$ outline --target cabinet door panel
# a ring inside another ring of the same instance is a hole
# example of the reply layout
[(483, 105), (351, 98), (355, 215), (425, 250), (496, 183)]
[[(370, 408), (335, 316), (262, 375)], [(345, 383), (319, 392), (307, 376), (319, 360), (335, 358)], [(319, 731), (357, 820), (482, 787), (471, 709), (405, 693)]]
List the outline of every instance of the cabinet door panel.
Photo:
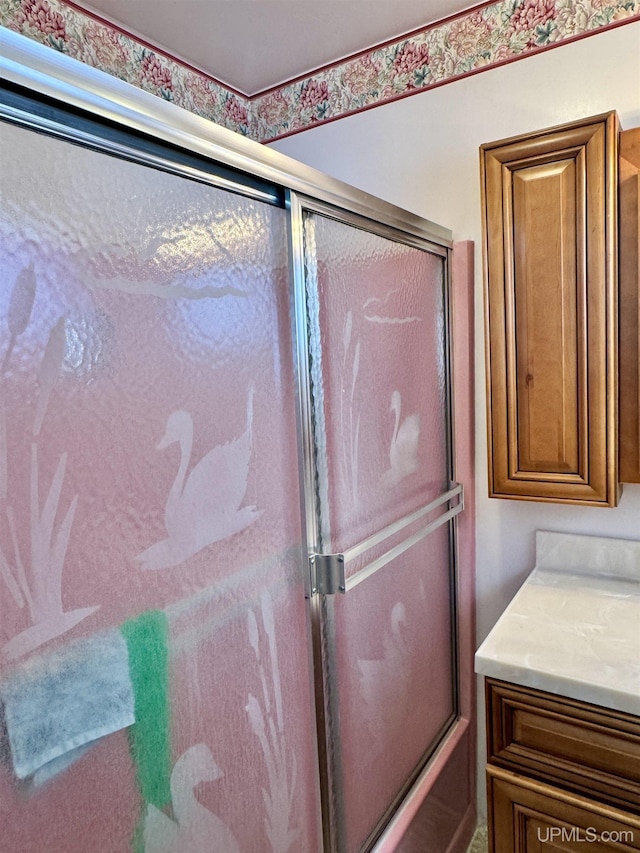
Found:
[(617, 118), (614, 112), (581, 122), (483, 146), (480, 151), (484, 210), (490, 496), (613, 505), (617, 503), (616, 372), (616, 198)]
[(557, 162), (529, 165), (506, 174), (512, 200), (513, 277), (508, 283), (513, 294), (516, 326), (515, 347), (516, 392), (520, 404), (517, 408), (516, 441), (510, 449), (510, 475), (517, 478), (535, 472), (552, 472), (584, 476), (585, 442), (578, 425), (584, 414), (584, 388), (579, 389), (579, 362), (576, 357), (578, 342), (584, 335), (584, 288), (583, 249), (576, 223), (577, 207), (584, 204), (584, 159), (578, 156)]

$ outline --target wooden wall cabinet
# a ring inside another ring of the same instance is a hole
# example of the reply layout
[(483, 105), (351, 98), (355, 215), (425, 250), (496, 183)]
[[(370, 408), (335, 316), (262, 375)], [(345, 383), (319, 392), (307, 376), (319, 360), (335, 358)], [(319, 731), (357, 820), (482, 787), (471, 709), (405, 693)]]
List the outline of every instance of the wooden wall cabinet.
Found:
[(488, 397), (488, 431), (490, 496), (615, 506), (618, 499), (618, 433), (617, 170), (619, 126), (615, 111), (593, 118), (481, 146), (480, 150), (484, 227), (485, 302)]
[(487, 770), (489, 853), (571, 853), (588, 849), (594, 853), (640, 850), (640, 719), (634, 716), (491, 679), (486, 679), (487, 720)]

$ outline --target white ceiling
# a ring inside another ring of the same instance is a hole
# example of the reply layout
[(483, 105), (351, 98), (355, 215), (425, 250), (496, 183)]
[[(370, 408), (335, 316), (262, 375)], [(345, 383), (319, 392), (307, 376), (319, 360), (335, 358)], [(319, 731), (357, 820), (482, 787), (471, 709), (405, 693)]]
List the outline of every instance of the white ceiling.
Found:
[(171, 54), (210, 74), (221, 82), (249, 96), (290, 80), (322, 66), (424, 26), (475, 5), (467, 0), (92, 0), (89, 4), (81, 1), (83, 6)]

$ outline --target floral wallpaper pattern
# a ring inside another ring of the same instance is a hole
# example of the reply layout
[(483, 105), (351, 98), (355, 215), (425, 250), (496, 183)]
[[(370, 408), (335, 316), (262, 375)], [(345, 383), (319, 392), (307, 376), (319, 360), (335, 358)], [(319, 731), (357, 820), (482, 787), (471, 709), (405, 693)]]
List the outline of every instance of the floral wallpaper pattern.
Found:
[(640, 19), (640, 0), (506, 0), (477, 6), (453, 18), (429, 26), (416, 33), (352, 57), (270, 91), (249, 98), (150, 47), (64, 0), (0, 0), (0, 20), (1, 24), (230, 129), (264, 142), (457, 79), (605, 29)]
[(245, 135), (249, 135), (249, 99), (201, 73), (121, 32), (109, 24), (61, 0), (0, 0), (0, 24), (140, 88), (176, 104), (202, 117)]

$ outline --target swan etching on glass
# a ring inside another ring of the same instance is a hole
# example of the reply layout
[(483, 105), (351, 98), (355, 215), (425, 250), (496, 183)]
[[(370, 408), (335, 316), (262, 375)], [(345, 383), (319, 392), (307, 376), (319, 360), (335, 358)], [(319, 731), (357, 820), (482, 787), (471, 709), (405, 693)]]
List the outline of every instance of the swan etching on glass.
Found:
[(165, 526), (168, 537), (152, 545), (136, 557), (143, 570), (157, 570), (178, 565), (208, 546), (242, 530), (254, 522), (263, 513), (252, 506), (240, 508), (247, 488), (251, 447), (254, 390), (251, 386), (248, 397), (246, 430), (236, 439), (215, 447), (187, 472), (190, 464), (193, 440), (193, 423), (191, 415), (185, 411), (175, 411), (168, 418), (165, 434), (157, 449), (164, 449), (177, 442), (180, 447), (180, 464), (165, 505)]
[(392, 487), (396, 485), (405, 477), (415, 472), (418, 468), (418, 446), (420, 431), (420, 416), (416, 413), (409, 415), (400, 424), (401, 412), (401, 396), (398, 390), (394, 390), (391, 400), (390, 411), (394, 413), (395, 421), (389, 452), (390, 468), (383, 474), (382, 481), (386, 487)]
[(382, 657), (375, 659), (357, 659), (362, 713), (370, 738), (369, 761), (374, 760), (383, 750), (385, 745), (392, 743), (406, 724), (406, 707), (410, 698), (411, 682), (411, 660), (410, 649), (403, 635), (409, 625), (403, 602), (396, 602), (391, 611), (389, 622), (391, 626), (386, 629), (382, 637)]
[(199, 802), (193, 790), (201, 783), (217, 781), (224, 775), (216, 764), (208, 747), (201, 742), (186, 750), (176, 762), (171, 775), (170, 786), (174, 817), (174, 821), (152, 804), (148, 804), (144, 830), (145, 853), (210, 853), (216, 851), (227, 853), (240, 853), (238, 842), (226, 824), (212, 812)]

